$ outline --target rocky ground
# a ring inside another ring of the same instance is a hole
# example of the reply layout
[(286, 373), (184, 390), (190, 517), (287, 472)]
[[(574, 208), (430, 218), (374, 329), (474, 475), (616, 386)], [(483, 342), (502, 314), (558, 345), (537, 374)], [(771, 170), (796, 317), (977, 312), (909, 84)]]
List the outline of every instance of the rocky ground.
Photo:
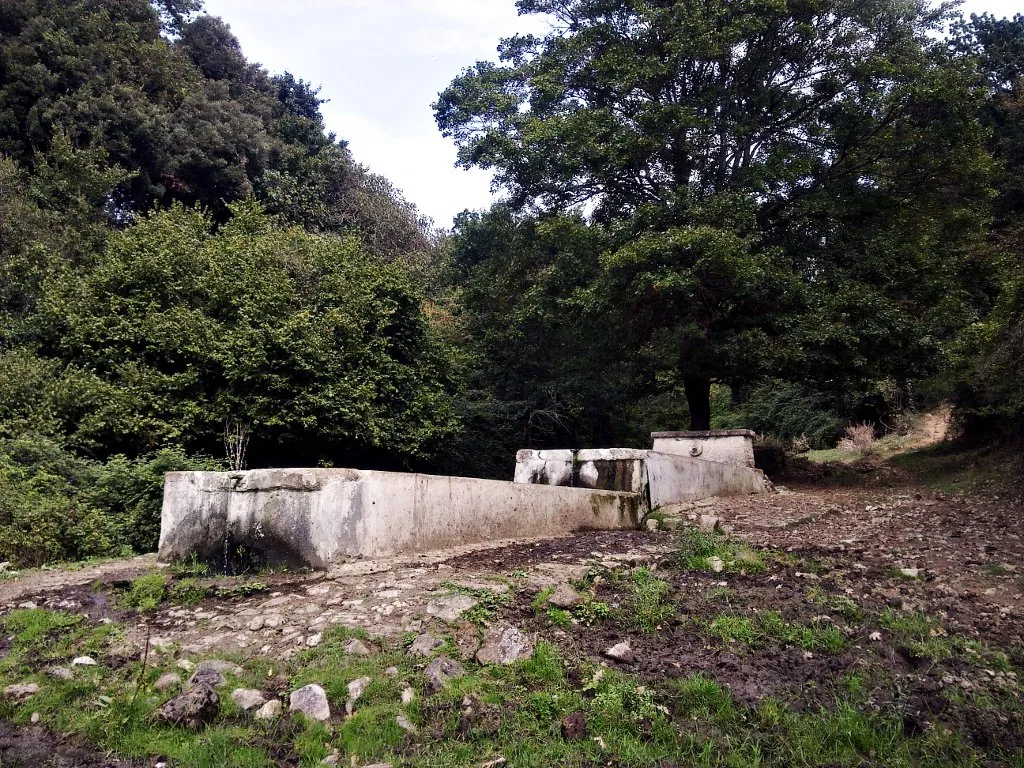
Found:
[(390, 763), (396, 765), (1024, 765), (1024, 718), (1018, 674), (1024, 674), (1024, 546), (1018, 529), (1024, 505), (1015, 477), (978, 473), (968, 459), (936, 456), (916, 465), (870, 462), (841, 476), (781, 484), (773, 495), (713, 500), (660, 512), (645, 531), (581, 534), (561, 540), (509, 542), (420, 557), (346, 564), (330, 572), (216, 577), (199, 567), (162, 569), (149, 559), (22, 574), (0, 582), (3, 701), (0, 705), (0, 765), (293, 765)]

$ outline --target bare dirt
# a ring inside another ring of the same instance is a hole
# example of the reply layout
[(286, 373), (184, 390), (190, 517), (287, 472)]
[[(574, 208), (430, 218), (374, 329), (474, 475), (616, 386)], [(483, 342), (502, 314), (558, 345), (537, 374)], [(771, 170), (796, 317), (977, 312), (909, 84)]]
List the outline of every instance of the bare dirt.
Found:
[[(115, 619), (130, 625), (123, 647), (113, 649), (105, 662), (141, 656), (148, 641), (151, 652), (196, 660), (228, 654), (286, 659), (315, 644), (330, 626), (361, 628), (380, 638), (427, 631), (443, 634), (466, 625), (464, 618), (445, 618), (444, 607), (453, 594), (506, 593), (510, 599), (496, 604), (497, 615), (556, 643), (570, 657), (597, 659), (655, 681), (705, 674), (727, 687), (740, 703), (754, 706), (768, 695), (799, 712), (830, 706), (855, 676), (870, 706), (899, 710), (909, 733), (941, 722), (982, 748), (995, 744), (1009, 752), (1024, 748), (1019, 671), (1024, 671), (1024, 543), (1020, 530), (1024, 497), (1018, 478), (1008, 477), (961, 492), (939, 492), (899, 465), (877, 460), (866, 462), (839, 479), (780, 485), (774, 494), (699, 502), (681, 514), (717, 516), (731, 535), (763, 551), (768, 572), (755, 574), (684, 570), (675, 564), (676, 535), (668, 532), (589, 532), (558, 540), (508, 542), (410, 558), (353, 563), (324, 574), (258, 574), (246, 579), (204, 578), (193, 583), (223, 591), (194, 605), (164, 604), (144, 621), (117, 604), (128, 580), (157, 566), (143, 557), (74, 571), (41, 571), (0, 583), (0, 614), (18, 607), (50, 607), (84, 614), (93, 622)], [(787, 622), (806, 627), (834, 626), (842, 632), (846, 646), (839, 652), (810, 652), (768, 641), (755, 644), (725, 642), (709, 635), (705, 627), (718, 616), (753, 616), (775, 610)], [(0, 722), (0, 765), (127, 765), (83, 752), (36, 728), (18, 731)], [(543, 586), (589, 578), (593, 598), (611, 606), (611, 618), (559, 628), (530, 604)], [(629, 571), (644, 565), (671, 585), (674, 611), (649, 634), (629, 625)], [(925, 639), (953, 650), (939, 658), (930, 656), (882, 621), (885, 614), (926, 617), (933, 628)], [(613, 662), (604, 652), (625, 639), (632, 645), (631, 659)], [(842, 614), (837, 597), (854, 603), (861, 615), (855, 620)], [(47, 755), (50, 763), (34, 762), (34, 755)]]

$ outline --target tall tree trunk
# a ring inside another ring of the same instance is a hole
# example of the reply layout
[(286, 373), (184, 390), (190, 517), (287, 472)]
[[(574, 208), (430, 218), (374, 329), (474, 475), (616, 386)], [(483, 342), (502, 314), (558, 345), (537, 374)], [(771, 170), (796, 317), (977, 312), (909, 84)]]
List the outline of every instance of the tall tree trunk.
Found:
[(710, 391), (711, 383), (710, 379), (695, 377), (683, 377), (684, 388), (689, 408), (691, 421), (690, 428), (695, 431), (705, 431), (710, 430), (711, 411), (710, 400)]

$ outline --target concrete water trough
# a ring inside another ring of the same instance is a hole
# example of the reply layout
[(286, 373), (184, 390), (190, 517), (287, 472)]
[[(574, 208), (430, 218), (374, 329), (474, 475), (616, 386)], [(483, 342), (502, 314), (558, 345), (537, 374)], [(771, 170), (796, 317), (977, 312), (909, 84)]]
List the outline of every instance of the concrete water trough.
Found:
[(454, 477), (344, 469), (268, 469), (238, 472), (176, 472), (166, 476), (159, 551), (161, 561), (198, 558), (229, 572), (264, 566), (302, 566), (322, 569), (340, 561), (424, 552), (492, 541), (530, 537), (558, 537), (586, 530), (635, 529), (651, 508), (711, 497), (765, 492), (769, 484), (747, 458), (748, 433), (661, 433), (654, 435), (658, 450), (610, 449), (518, 452), (514, 482)]
[(647, 511), (646, 499), (640, 494), (567, 487), (554, 487), (468, 478), (342, 469), (268, 469), (242, 472), (174, 472), (166, 476), (159, 549), (160, 560), (170, 561), (195, 557), (233, 571), (246, 567), (283, 565), (325, 568), (338, 561), (440, 550), (465, 544), (528, 537), (559, 537), (579, 531), (636, 528)]

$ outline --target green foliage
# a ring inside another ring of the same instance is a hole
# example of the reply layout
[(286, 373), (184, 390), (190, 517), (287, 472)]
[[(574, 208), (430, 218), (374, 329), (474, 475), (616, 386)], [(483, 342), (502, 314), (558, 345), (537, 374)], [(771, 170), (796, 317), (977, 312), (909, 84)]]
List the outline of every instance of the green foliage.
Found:
[(216, 464), (208, 460), (190, 459), (179, 450), (168, 449), (131, 461), (122, 456), (114, 456), (104, 463), (78, 457), (50, 439), (39, 436), (0, 440), (0, 557), (23, 566), (37, 566), (46, 562), (78, 560), (98, 556), (121, 556), (135, 552), (153, 552), (157, 543), (163, 491), (163, 474), (167, 471), (214, 468)]
[(502, 41), (501, 63), (480, 62), (457, 77), (434, 105), (438, 126), (458, 143), (461, 163), (493, 170), (517, 209), (557, 214), (586, 210), (607, 244), (587, 298), (599, 317), (615, 316), (617, 333), (648, 392), (686, 394), (694, 428), (708, 428), (711, 381), (748, 386), (767, 375), (812, 382), (817, 391), (838, 393), (882, 377), (922, 376), (943, 366), (948, 342), (984, 307), (975, 291), (991, 271), (965, 262), (965, 247), (980, 233), (990, 171), (978, 112), (983, 93), (972, 63), (950, 55), (934, 37), (948, 20), (948, 9), (888, 2), (865, 5), (832, 0), (812, 6), (788, 3), (591, 3), (521, 2), (524, 13), (551, 14), (559, 21), (546, 36), (520, 36)]
[(267, 461), (286, 451), (291, 460), (376, 455), (409, 460), (426, 458), (454, 428), (445, 350), (431, 337), (412, 285), (402, 268), (375, 263), (356, 240), (310, 235), (298, 229), (279, 229), (253, 205), (232, 208), (236, 216), (214, 234), (209, 217), (180, 207), (153, 215), (116, 236), (91, 272), (48, 280), (39, 313), (33, 318), (44, 350), (73, 371), (71, 377), (92, 377), (94, 390), (101, 393), (89, 413), (80, 415), (67, 431), (73, 444), (123, 450), (137, 455), (171, 442), (212, 453), (221, 447), (224, 424), (231, 418), (252, 425), (251, 451)]
[(844, 420), (822, 395), (806, 393), (798, 384), (775, 381), (762, 384), (754, 389), (739, 408), (739, 412), (732, 417), (733, 425), (742, 426), (787, 442), (801, 436), (806, 436), (811, 448), (832, 448), (843, 432)]
[(689, 526), (680, 530), (676, 538), (676, 549), (674, 557), (677, 567), (686, 570), (712, 570), (711, 562), (713, 558), (721, 559), (724, 571), (729, 572), (763, 573), (768, 569), (761, 553), (731, 538), (726, 534), (716, 530), (708, 531)]
[(119, 602), (122, 606), (144, 612), (153, 610), (161, 604), (167, 594), (167, 578), (161, 573), (149, 573), (135, 578), (131, 583), (127, 591), (120, 597)]
[(766, 643), (795, 647), (805, 651), (838, 653), (846, 648), (847, 640), (841, 631), (835, 627), (824, 623), (805, 625), (785, 621), (777, 611), (764, 611), (748, 615), (721, 615), (706, 623), (704, 630), (709, 636), (728, 643), (737, 643), (752, 647), (763, 647)]
[(657, 578), (648, 568), (638, 568), (631, 571), (629, 579), (630, 594), (623, 616), (625, 623), (652, 634), (661, 624), (675, 613), (675, 603), (671, 600), (672, 588), (669, 583)]

